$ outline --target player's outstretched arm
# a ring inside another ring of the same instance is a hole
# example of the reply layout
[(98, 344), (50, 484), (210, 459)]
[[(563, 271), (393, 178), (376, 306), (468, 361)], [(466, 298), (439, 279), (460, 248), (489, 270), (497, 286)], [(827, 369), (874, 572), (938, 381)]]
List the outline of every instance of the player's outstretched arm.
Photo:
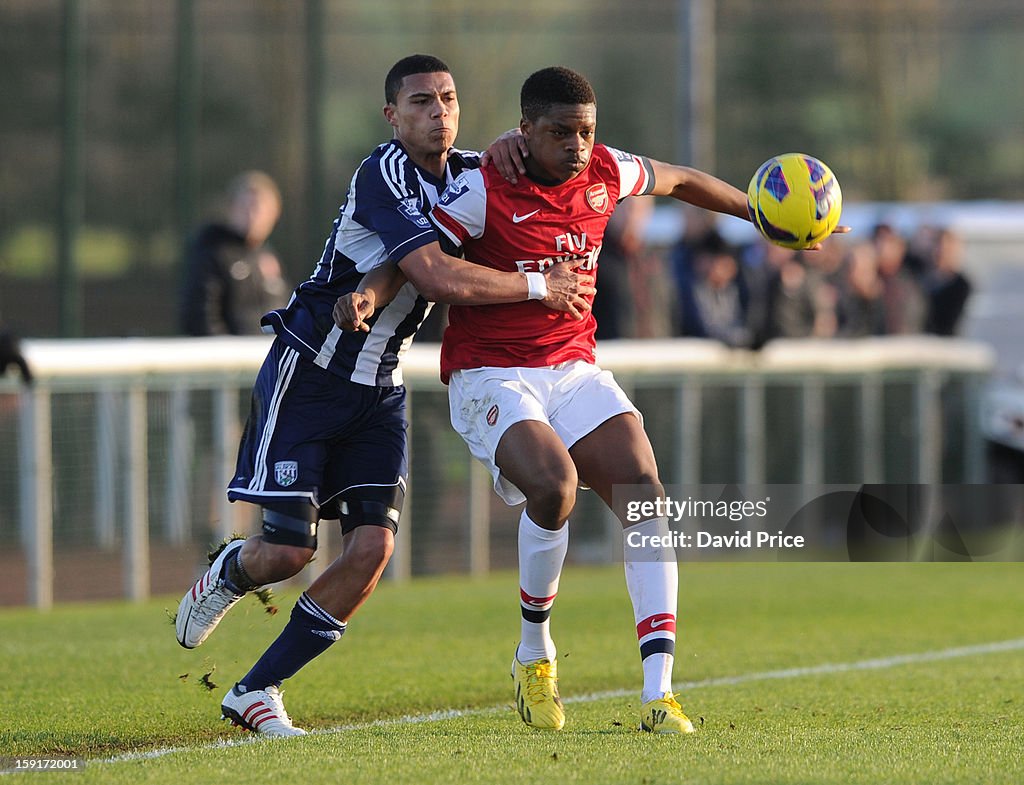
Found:
[(414, 250), (398, 262), (402, 272), (428, 300), (457, 305), (484, 305), (519, 302), (531, 299), (539, 300), (548, 308), (569, 313), (576, 319), (582, 319), (590, 307), (584, 296), (595, 292), (593, 276), (575, 270), (572, 264), (555, 264), (543, 273), (502, 272), (447, 255), (441, 249), (439, 243), (431, 243)]
[(422, 295), (432, 301), (458, 305), (481, 305), (509, 303), (535, 299), (551, 309), (568, 313), (576, 319), (583, 319), (591, 306), (584, 296), (595, 294), (594, 280), (591, 275), (575, 270), (570, 262), (555, 264), (543, 273), (502, 272), (471, 263), (445, 254), (438, 243), (432, 243), (415, 250), (399, 261), (398, 265), (389, 262), (377, 267), (363, 278), (357, 290), (338, 299), (333, 310), (334, 321), (343, 330), (369, 331), (369, 326), (366, 322), (378, 306), (389, 303), (406, 281), (411, 281)]
[(650, 194), (660, 196), (668, 196), (702, 208), (741, 218), (749, 221), (746, 194), (733, 186), (709, 174), (689, 167), (672, 165), (649, 158), (655, 181), (654, 187)]
[[(733, 186), (709, 174), (689, 167), (672, 165), (649, 158), (655, 181), (654, 188), (648, 193), (658, 196), (668, 196), (710, 210), (750, 220), (747, 204), (747, 195)], [(837, 226), (832, 233), (841, 234), (851, 231), (849, 226)], [(821, 244), (819, 243), (805, 250), (820, 250)]]

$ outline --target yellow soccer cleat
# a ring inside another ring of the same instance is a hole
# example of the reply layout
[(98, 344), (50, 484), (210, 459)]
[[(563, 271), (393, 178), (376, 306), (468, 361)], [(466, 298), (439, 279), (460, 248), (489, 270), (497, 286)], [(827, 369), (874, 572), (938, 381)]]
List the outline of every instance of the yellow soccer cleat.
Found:
[(644, 731), (661, 734), (687, 734), (695, 732), (691, 722), (683, 712), (673, 693), (665, 693), (662, 698), (649, 701), (642, 706), (641, 722), (640, 729)]
[(520, 663), (515, 656), (512, 666), (512, 677), (514, 682), (516, 706), (523, 721), (530, 727), (548, 730), (559, 730), (564, 726), (565, 716), (557, 685), (557, 660), (551, 661), (543, 659), (527, 664)]

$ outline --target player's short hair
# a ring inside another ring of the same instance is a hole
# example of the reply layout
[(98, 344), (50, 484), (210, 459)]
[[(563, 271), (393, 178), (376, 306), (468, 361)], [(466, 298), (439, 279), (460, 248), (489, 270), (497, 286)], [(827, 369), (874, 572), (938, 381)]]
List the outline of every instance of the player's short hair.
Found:
[(405, 76), (426, 73), (450, 73), (449, 67), (438, 58), (431, 55), (415, 54), (401, 59), (392, 66), (385, 79), (385, 98), (387, 104), (395, 104)]
[(524, 83), (521, 90), (521, 110), (525, 119), (535, 121), (550, 110), (551, 106), (559, 104), (575, 105), (580, 104), (596, 104), (596, 98), (593, 88), (587, 79), (577, 72), (565, 67), (548, 67), (533, 73)]

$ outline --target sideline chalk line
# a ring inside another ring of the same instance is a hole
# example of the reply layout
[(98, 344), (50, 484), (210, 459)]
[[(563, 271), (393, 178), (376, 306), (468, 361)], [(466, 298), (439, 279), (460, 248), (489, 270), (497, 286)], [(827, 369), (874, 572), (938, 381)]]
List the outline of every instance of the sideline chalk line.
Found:
[[(905, 665), (941, 661), (997, 653), (1024, 650), (1024, 638), (979, 644), (842, 663), (827, 663), (818, 665), (743, 674), (677, 683), (673, 688), (682, 692), (761, 681), (790, 679), (821, 675), (830, 675), (858, 671), (881, 670)], [(448, 709), (352, 724), (311, 731), (309, 735), (335, 735), (353, 731), (384, 727), (421, 724), (467, 717), (482, 716), (508, 711), (510, 704), (473, 709)], [(121, 763), (155, 759), (178, 753), (222, 749), (256, 743), (277, 742), (282, 740), (259, 737), (254, 734), (241, 739), (224, 740), (209, 744), (190, 747), (170, 747), (122, 754), (106, 758), (86, 759), (87, 766)], [(565, 704), (582, 704), (634, 695), (638, 691), (622, 689), (590, 693), (562, 698)]]

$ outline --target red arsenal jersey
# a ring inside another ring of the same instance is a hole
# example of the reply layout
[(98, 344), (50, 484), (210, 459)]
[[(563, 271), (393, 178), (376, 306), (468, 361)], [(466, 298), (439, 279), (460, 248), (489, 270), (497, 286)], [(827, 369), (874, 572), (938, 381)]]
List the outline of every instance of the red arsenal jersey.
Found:
[[(543, 186), (523, 176), (515, 186), (502, 178), (493, 167), (464, 172), (448, 187), (431, 213), (436, 224), (451, 240), (464, 249), (466, 260), (502, 271), (541, 272), (557, 262), (570, 261), (595, 275), (604, 232), (615, 205), (625, 197), (648, 193), (654, 186), (649, 162), (644, 158), (599, 144), (594, 146), (588, 166), (574, 178), (556, 186)], [(596, 320), (590, 312), (580, 322), (567, 313), (549, 309), (537, 300), (482, 306), (451, 306), (442, 345), (441, 378), (446, 384), (453, 370), (483, 367), (540, 367), (572, 360), (594, 361)]]

